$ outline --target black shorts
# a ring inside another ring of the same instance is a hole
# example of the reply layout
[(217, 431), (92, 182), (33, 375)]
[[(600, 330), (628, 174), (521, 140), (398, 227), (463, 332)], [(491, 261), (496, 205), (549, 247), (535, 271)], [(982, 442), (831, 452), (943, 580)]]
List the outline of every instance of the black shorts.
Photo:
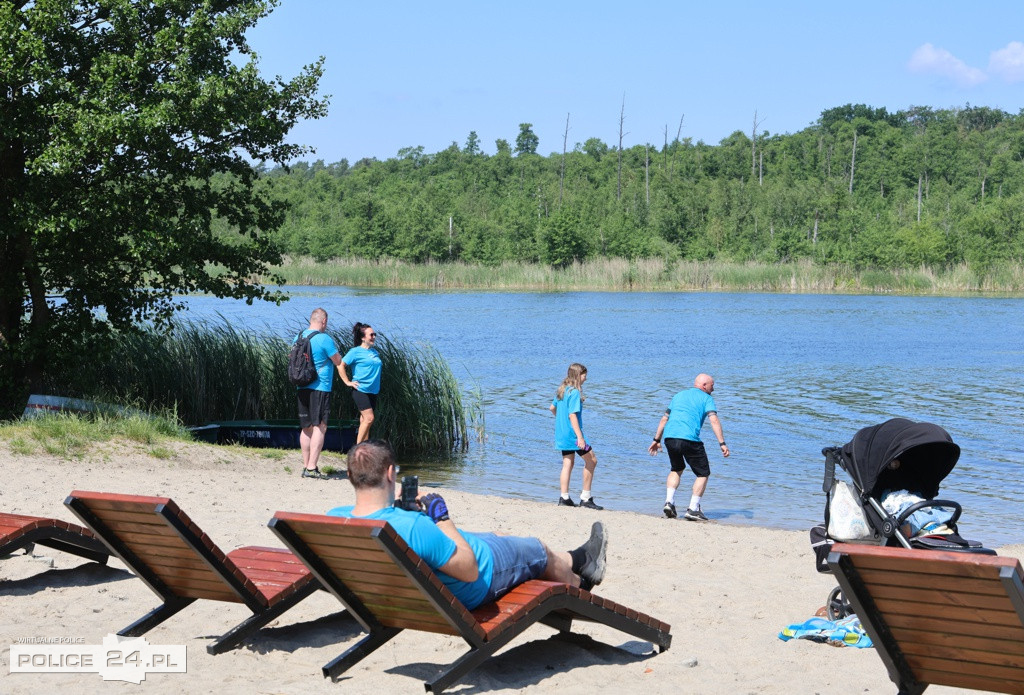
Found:
[(681, 473), (685, 468), (687, 463), (697, 477), (710, 477), (710, 467), (703, 441), (693, 441), (676, 438), (665, 438), (664, 443), (668, 453), (672, 472)]
[(563, 456), (566, 456), (574, 454), (578, 455), (582, 457), (586, 454), (594, 450), (591, 445), (587, 444), (584, 449), (572, 450), (562, 450), (561, 452)]
[(305, 388), (300, 388), (297, 392), (298, 410), (300, 425), (303, 429), (327, 423), (329, 418), (331, 392)]
[(377, 398), (377, 394), (371, 394), (363, 392), (357, 390), (353, 390), (352, 397), (358, 411), (363, 411), (368, 409), (372, 410), (376, 408)]

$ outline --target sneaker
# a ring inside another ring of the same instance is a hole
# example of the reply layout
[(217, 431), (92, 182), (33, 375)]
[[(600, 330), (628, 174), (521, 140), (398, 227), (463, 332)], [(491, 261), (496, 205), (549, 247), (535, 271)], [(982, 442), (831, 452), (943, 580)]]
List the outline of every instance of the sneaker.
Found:
[(304, 468), (301, 477), (304, 478), (319, 479), (323, 479), (327, 477), (322, 473), (318, 467), (312, 469), (308, 469)]
[(578, 506), (582, 508), (587, 508), (597, 510), (602, 510), (605, 508), (603, 506), (597, 505), (593, 497), (581, 501)]
[(581, 588), (588, 591), (594, 586), (601, 584), (604, 578), (606, 570), (607, 534), (605, 526), (602, 522), (595, 522), (592, 526), (590, 539), (581, 547), (584, 551), (586, 559), (580, 571), (581, 583)]
[(678, 517), (675, 505), (671, 502), (666, 502), (663, 509), (663, 512), (666, 517), (670, 519), (674, 519)]
[(562, 506), (577, 507), (576, 503), (570, 498), (559, 497), (558, 502), (558, 506)]
[(691, 509), (687, 509), (684, 516), (687, 520), (696, 521), (708, 521), (708, 519), (703, 513), (699, 506), (696, 510)]

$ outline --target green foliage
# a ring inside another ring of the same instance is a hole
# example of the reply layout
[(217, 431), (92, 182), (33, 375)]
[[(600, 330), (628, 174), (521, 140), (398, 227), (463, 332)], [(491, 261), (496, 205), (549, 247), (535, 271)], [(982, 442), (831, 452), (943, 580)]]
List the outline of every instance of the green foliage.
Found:
[(0, 425), (0, 440), (6, 440), (13, 451), (22, 455), (45, 453), (62, 457), (77, 457), (83, 455), (90, 444), (107, 441), (116, 436), (124, 437), (150, 446), (150, 453), (159, 458), (168, 458), (168, 450), (162, 446), (172, 440), (189, 437), (188, 432), (171, 417), (134, 414), (125, 416), (97, 413), (87, 416), (57, 414)]
[[(616, 149), (592, 137), (564, 155), (538, 156), (531, 123), (520, 124), (514, 155), (508, 140), (498, 139), (494, 156), (477, 152), (476, 139), (434, 155), (416, 153), (415, 165), (406, 158), (320, 173), (274, 170), (265, 176), (280, 200), (292, 205), (278, 239), (293, 256), (388, 258), (424, 263), (463, 261), (497, 268), (509, 263), (544, 263), (563, 270), (592, 258), (657, 259), (738, 263), (810, 263), (850, 267), (856, 271), (973, 268), (969, 286), (987, 286), (987, 274), (1024, 260), (1024, 116), (981, 107), (941, 110), (919, 107), (893, 113), (858, 103), (825, 110), (815, 124), (795, 134), (750, 136), (739, 129), (716, 145), (680, 139), (657, 151), (638, 146), (623, 150), (622, 195), (619, 199)], [(901, 275), (901, 287), (915, 288)]]
[[(143, 2), (132, 0), (0, 2), (0, 266), (0, 394), (14, 397), (0, 407), (8, 411), (54, 362), (88, 351), (93, 337), (108, 330), (124, 330), (141, 320), (168, 321), (182, 292), (202, 291), (246, 300), (279, 298), (249, 278), (280, 261), (280, 247), (268, 235), (283, 222), (282, 204), (271, 199), (251, 161), (282, 164), (308, 151), (283, 140), (297, 120), (323, 116), (327, 104), (316, 97), (322, 62), (315, 62), (291, 80), (263, 80), (244, 33), (271, 10), (277, 0)], [(321, 256), (338, 250), (327, 245)]]
[[(240, 330), (225, 322), (221, 324), (182, 324), (167, 335), (153, 330), (113, 333), (105, 349), (106, 359), (81, 361), (49, 376), (45, 387), (52, 392), (107, 402), (128, 403), (148, 411), (174, 412), (175, 419), (193, 426), (219, 420), (296, 419), (296, 389), (285, 379), (289, 342), (275, 336)], [(442, 453), (467, 445), (467, 426), (459, 386), (444, 359), (429, 346), (412, 346), (378, 335), (377, 348), (381, 355), (383, 373), (380, 406), (374, 426), (374, 435), (389, 439), (399, 450)], [(358, 417), (348, 389), (336, 377), (331, 417), (350, 420)], [(138, 435), (129, 423), (122, 433), (146, 444), (152, 443), (145, 428)], [(344, 353), (352, 332), (350, 327), (332, 335)]]

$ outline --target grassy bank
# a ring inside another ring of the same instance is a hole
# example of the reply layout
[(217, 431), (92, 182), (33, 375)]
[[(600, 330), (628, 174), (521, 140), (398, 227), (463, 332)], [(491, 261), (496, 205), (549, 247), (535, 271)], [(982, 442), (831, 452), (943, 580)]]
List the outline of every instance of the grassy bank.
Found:
[[(135, 406), (142, 411), (166, 413), (172, 420), (193, 426), (219, 420), (297, 419), (295, 389), (286, 379), (288, 342), (277, 336), (239, 330), (227, 324), (184, 324), (168, 335), (145, 331), (115, 335), (107, 353), (96, 359), (81, 360), (70, 372), (49, 375), (45, 392)], [(461, 388), (444, 359), (432, 347), (395, 342), (382, 335), (377, 340), (383, 368), (382, 388), (373, 435), (389, 439), (398, 451), (443, 454), (468, 445), (467, 409), (463, 404)], [(336, 377), (331, 419), (354, 419), (358, 416), (348, 390)], [(351, 329), (332, 334), (343, 353), (351, 339)]]
[(387, 288), (570, 291), (741, 291), (803, 293), (879, 293), (956, 295), (978, 293), (1005, 294), (1024, 294), (1024, 263), (1005, 264), (980, 270), (963, 265), (950, 268), (920, 268), (908, 270), (872, 270), (840, 265), (821, 266), (808, 262), (775, 264), (681, 261), (667, 261), (663, 259), (600, 259), (577, 263), (562, 269), (537, 264), (507, 263), (494, 267), (461, 263), (438, 263), (412, 264), (391, 259), (373, 260), (346, 258), (317, 262), (308, 258), (290, 258), (279, 271), (288, 284), (301, 285), (382, 287)]
[(148, 454), (157, 458), (170, 458), (174, 443), (191, 439), (190, 433), (172, 418), (159, 416), (152, 417), (136, 415), (126, 417), (97, 415), (88, 417), (56, 414), (42, 417), (0, 424), (0, 440), (6, 441), (14, 454), (27, 456), (40, 453), (59, 458), (78, 458), (87, 453), (92, 444), (109, 441), (114, 438), (123, 438), (142, 446)]

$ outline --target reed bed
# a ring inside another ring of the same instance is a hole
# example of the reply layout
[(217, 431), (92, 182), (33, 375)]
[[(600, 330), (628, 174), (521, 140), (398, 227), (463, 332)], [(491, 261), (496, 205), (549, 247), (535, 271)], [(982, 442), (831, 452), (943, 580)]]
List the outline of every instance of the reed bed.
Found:
[[(169, 334), (146, 331), (115, 334), (104, 358), (82, 361), (71, 373), (52, 378), (50, 392), (132, 405), (143, 410), (167, 412), (186, 425), (199, 425), (214, 421), (258, 419), (296, 419), (295, 388), (285, 378), (289, 342), (277, 336), (239, 330), (225, 321), (221, 324), (189, 323), (179, 325)], [(468, 447), (467, 415), (459, 385), (444, 358), (429, 346), (416, 346), (379, 336), (377, 343), (383, 365), (382, 392), (372, 435), (389, 439), (398, 451), (443, 454)], [(346, 387), (336, 378), (332, 404), (332, 420), (358, 417)], [(341, 336), (352, 336), (350, 330), (331, 333), (343, 352), (346, 348)]]
[(692, 261), (652, 258), (630, 260), (618, 258), (594, 259), (560, 268), (533, 263), (507, 262), (494, 267), (457, 262), (432, 262), (414, 264), (392, 259), (339, 258), (319, 263), (308, 257), (288, 258), (279, 272), (291, 285), (380, 287), (396, 289), (582, 291), (743, 291), (796, 293), (882, 293), (952, 295), (977, 293), (998, 294), (1024, 294), (1024, 262), (1009, 263), (978, 269), (963, 265), (946, 268), (866, 269), (840, 264), (822, 265), (806, 260), (780, 264), (718, 261)]

